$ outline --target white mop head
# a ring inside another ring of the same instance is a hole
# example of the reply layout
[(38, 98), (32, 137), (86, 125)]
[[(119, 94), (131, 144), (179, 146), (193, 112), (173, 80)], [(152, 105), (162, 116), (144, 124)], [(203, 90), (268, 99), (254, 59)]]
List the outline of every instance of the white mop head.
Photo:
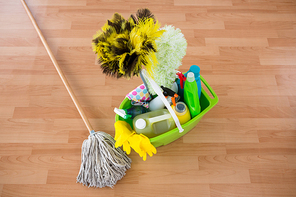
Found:
[(89, 187), (97, 187), (101, 188), (107, 186), (112, 187), (125, 175), (125, 171), (131, 167), (131, 159), (119, 148), (115, 148), (115, 141), (112, 136), (106, 133), (99, 131), (89, 135), (88, 139), (83, 142), (82, 149), (82, 154), (80, 171), (77, 177), (77, 182), (81, 183)]

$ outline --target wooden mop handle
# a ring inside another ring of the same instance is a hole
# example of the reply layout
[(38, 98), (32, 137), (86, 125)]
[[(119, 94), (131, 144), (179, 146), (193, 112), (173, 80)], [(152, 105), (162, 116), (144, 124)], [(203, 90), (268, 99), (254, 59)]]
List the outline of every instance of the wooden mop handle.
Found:
[(59, 65), (45, 39), (40, 29), (35, 20), (26, 3), (24, 0), (21, 0), (22, 3), (29, 17), (43, 44), (58, 73), (60, 77), (68, 92), (74, 103), (84, 122), (90, 133), (93, 129), (86, 116), (75, 95), (68, 82)]

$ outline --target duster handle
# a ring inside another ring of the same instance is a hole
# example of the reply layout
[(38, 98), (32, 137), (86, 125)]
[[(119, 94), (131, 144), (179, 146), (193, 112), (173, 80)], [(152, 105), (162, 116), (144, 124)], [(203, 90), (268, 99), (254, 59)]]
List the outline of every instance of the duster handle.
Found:
[(50, 48), (41, 31), (35, 20), (26, 3), (24, 0), (21, 0), (22, 3), (29, 17), (43, 44), (47, 52), (57, 71), (70, 96), (76, 107), (86, 126), (90, 133), (94, 132), (93, 131), (93, 129), (83, 110), (76, 97), (68, 82), (59, 65)]

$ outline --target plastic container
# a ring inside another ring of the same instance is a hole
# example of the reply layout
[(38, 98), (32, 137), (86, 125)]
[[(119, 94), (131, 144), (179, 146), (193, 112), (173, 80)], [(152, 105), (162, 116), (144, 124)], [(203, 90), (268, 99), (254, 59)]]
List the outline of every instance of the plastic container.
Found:
[(200, 68), (196, 65), (192, 65), (189, 70), (189, 71), (184, 74), (185, 77), (187, 77), (187, 75), (189, 72), (193, 72), (194, 73), (196, 84), (197, 82), (198, 92), (199, 97), (200, 99), (201, 92), (201, 88), (200, 73)]
[(173, 119), (171, 115), (167, 109), (161, 109), (154, 111), (150, 112), (136, 116), (133, 121), (133, 125), (135, 132), (139, 134), (143, 134), (149, 138), (151, 138), (166, 132), (176, 127)]
[[(158, 109), (163, 109), (165, 106), (161, 99), (159, 98), (161, 97), (156, 96), (158, 97), (156, 97), (149, 102), (149, 110), (151, 111), (160, 110)], [(178, 86), (176, 82), (174, 82), (171, 87), (171, 88), (176, 94), (178, 91)], [(168, 102), (171, 102), (171, 97), (169, 97), (167, 98)]]
[[(195, 80), (197, 84), (198, 88), (198, 95), (200, 99), (201, 92), (202, 86), (201, 88), (200, 72), (200, 68), (196, 65), (192, 65), (189, 70), (185, 73), (184, 74), (185, 77), (187, 77), (187, 75), (189, 72), (193, 72), (195, 76)], [(184, 89), (181, 89), (180, 85), (180, 81), (179, 78), (177, 82), (178, 86), (178, 93), (181, 98), (181, 100), (185, 100), (184, 99), (183, 93), (184, 95)]]
[(171, 90), (172, 90), (176, 93), (178, 93), (178, 86), (176, 82), (175, 81), (172, 85)]
[(158, 109), (163, 109), (165, 106), (161, 99), (159, 98), (161, 97), (156, 96), (158, 97), (156, 97), (149, 102), (149, 110), (151, 111), (160, 110)]
[(194, 117), (199, 114), (201, 110), (200, 105), (198, 94), (197, 95), (198, 90), (197, 83), (196, 85), (194, 73), (190, 72), (189, 72), (186, 79), (184, 87), (184, 100), (188, 107), (190, 112), (191, 117)]
[[(210, 86), (205, 80), (201, 75), (200, 77), (201, 81), (206, 87), (212, 95), (212, 99), (203, 88), (201, 91), (200, 102), (201, 109), (201, 113), (196, 116), (181, 126), (185, 130), (181, 133), (180, 134), (178, 128), (175, 128), (169, 131), (152, 138), (150, 138), (150, 141), (154, 147), (158, 147), (161, 146), (166, 145), (178, 139), (187, 133), (195, 127), (206, 113), (211, 109), (217, 104), (219, 99), (218, 98), (216, 94)], [(126, 109), (132, 107), (130, 100), (126, 97), (122, 102), (119, 108), (122, 109)], [(129, 119), (125, 120), (116, 114), (115, 117), (115, 121), (122, 120), (128, 122), (131, 126), (133, 128), (132, 120)]]
[(116, 108), (115, 107), (114, 112), (125, 119), (131, 118), (132, 119), (136, 116), (147, 112), (150, 111), (146, 108), (141, 106), (134, 106), (128, 109), (120, 109)]
[(180, 122), (180, 124), (184, 124), (190, 120), (191, 118), (190, 113), (188, 108), (184, 102), (180, 102), (176, 103), (176, 106), (171, 106), (174, 111), (176, 114)]

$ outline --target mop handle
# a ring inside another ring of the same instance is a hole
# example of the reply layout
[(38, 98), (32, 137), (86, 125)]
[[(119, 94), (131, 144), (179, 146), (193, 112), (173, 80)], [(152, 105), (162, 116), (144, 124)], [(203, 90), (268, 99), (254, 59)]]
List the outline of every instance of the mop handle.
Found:
[(93, 129), (83, 110), (76, 97), (68, 82), (59, 65), (50, 48), (41, 31), (35, 20), (26, 3), (24, 0), (21, 0), (22, 3), (33, 25), (39, 36), (47, 52), (57, 71), (70, 96), (76, 107), (86, 126), (90, 133), (92, 133)]

